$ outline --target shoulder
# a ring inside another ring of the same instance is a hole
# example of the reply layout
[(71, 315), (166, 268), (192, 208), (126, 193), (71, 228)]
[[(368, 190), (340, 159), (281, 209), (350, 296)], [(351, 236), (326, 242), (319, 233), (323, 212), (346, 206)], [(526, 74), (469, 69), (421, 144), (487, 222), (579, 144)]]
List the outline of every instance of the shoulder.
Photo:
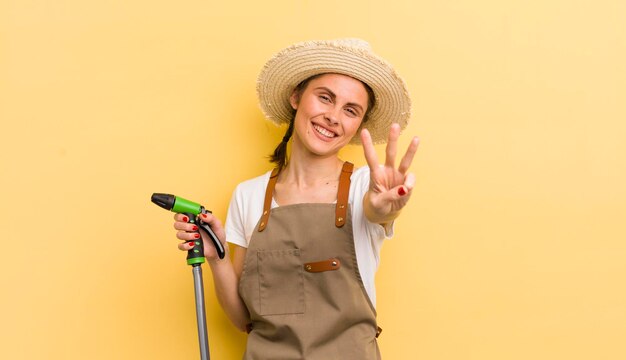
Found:
[(243, 216), (247, 210), (252, 208), (260, 202), (262, 204), (266, 187), (269, 179), (271, 171), (264, 174), (248, 180), (246, 180), (238, 184), (233, 192), (231, 199), (230, 210), (240, 212)]
[(364, 176), (366, 176), (369, 180), (369, 176), (370, 172), (369, 166), (365, 165), (357, 168), (353, 171), (352, 178), (360, 178)]
[(264, 200), (266, 188), (270, 178), (271, 172), (270, 170), (262, 175), (256, 177), (239, 183), (235, 189), (231, 201), (231, 210), (235, 210), (241, 213), (242, 216), (254, 215), (256, 210), (261, 211)]
[(266, 188), (270, 178), (271, 170), (261, 175), (251, 179), (246, 180), (238, 184), (234, 192), (235, 197), (241, 197), (243, 201), (243, 199), (248, 199), (259, 193), (264, 194)]
[(369, 185), (370, 177), (370, 170), (368, 166), (361, 166), (363, 167), (356, 168), (353, 172), (351, 176), (351, 181), (358, 184), (365, 183)]
[(230, 203), (225, 225), (226, 237), (228, 242), (244, 247), (247, 247), (250, 237), (258, 219), (260, 218), (264, 199), (265, 191), (271, 172), (271, 171), (257, 177), (241, 182), (235, 189)]

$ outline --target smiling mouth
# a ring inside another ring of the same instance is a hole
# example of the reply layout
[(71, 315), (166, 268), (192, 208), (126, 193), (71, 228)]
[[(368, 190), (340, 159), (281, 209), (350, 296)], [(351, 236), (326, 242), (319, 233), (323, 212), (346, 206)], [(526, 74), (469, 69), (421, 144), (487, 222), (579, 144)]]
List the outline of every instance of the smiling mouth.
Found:
[(314, 128), (316, 132), (325, 137), (329, 138), (333, 138), (337, 136), (338, 135), (316, 124), (313, 124), (313, 128)]

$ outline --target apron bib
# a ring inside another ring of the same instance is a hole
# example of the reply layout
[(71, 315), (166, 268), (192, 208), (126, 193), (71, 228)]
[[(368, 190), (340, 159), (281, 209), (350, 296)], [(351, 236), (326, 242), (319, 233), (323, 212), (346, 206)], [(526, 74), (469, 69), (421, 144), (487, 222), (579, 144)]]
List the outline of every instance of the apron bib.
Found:
[(245, 359), (255, 360), (264, 359), (320, 359), (379, 360), (380, 356), (376, 339), (377, 335), (376, 314), (363, 285), (357, 264), (348, 196), (353, 165), (345, 162), (340, 179), (336, 204), (296, 204), (270, 209), (273, 192), (278, 174), (277, 170), (273, 171), (267, 188), (263, 214), (250, 240), (239, 285), (239, 292), (249, 311), (251, 320)]

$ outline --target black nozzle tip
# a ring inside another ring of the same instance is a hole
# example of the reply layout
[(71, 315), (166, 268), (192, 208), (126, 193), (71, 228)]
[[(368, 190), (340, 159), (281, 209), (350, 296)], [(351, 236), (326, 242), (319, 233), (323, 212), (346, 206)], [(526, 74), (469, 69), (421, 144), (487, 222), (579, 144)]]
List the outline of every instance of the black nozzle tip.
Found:
[(151, 197), (151, 201), (155, 204), (167, 210), (171, 210), (174, 206), (176, 198), (174, 195), (161, 193), (153, 193)]

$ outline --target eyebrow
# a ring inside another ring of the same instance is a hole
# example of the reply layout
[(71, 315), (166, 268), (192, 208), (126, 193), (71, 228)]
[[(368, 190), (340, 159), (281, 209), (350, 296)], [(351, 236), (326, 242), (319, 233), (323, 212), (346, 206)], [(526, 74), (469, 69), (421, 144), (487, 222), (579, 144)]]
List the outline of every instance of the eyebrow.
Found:
[[(333, 99), (334, 100), (336, 99), (336, 95), (333, 91), (328, 88), (324, 86), (318, 86), (320, 87), (316, 87), (315, 90), (323, 90), (329, 93), (329, 94)], [(355, 107), (358, 107), (362, 113), (364, 110), (364, 109), (360, 104), (352, 102), (348, 102), (347, 105)]]

